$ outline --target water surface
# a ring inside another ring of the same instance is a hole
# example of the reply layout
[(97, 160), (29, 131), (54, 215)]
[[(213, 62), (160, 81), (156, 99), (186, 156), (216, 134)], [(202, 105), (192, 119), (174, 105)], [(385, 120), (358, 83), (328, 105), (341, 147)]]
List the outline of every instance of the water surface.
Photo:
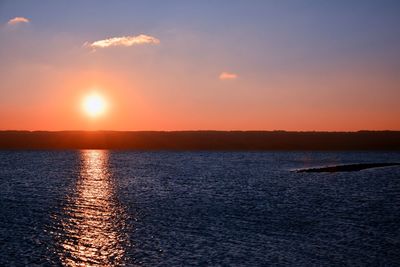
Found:
[(400, 153), (368, 152), (172, 152), (131, 152), (96, 150), (80, 151), (0, 151), (0, 265), (121, 266), (177, 266), (200, 265), (256, 266), (275, 265), (317, 265), (322, 266), (357, 265), (381, 265), (396, 266), (400, 261), (400, 170), (398, 166), (371, 169), (347, 173), (294, 173), (295, 169), (344, 164), (400, 161)]

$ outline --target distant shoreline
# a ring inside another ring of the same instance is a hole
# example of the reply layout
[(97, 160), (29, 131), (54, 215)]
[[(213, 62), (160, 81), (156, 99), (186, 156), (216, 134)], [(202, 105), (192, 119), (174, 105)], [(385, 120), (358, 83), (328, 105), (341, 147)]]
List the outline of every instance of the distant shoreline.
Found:
[(180, 151), (189, 150), (242, 151), (275, 151), (314, 150), (318, 151), (361, 150), (377, 150), (400, 151), (400, 131), (370, 131), (348, 132), (297, 132), (275, 131), (174, 131), (170, 132), (152, 131), (134, 131), (130, 132), (116, 131), (60, 131), (56, 132), (38, 131), (0, 131), (0, 149), (114, 149), (137, 150), (167, 150)]

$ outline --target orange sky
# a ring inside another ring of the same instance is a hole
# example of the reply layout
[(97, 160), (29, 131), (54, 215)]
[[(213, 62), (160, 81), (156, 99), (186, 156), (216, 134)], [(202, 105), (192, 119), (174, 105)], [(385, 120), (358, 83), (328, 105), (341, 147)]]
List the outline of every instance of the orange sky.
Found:
[[(99, 2), (91, 15), (74, 12), (84, 7), (77, 3), (67, 9), (65, 17), (53, 15), (61, 9), (55, 4), (46, 7), (53, 12), (46, 12), (33, 5), (9, 2), (0, 7), (0, 55), (2, 62), (0, 69), (0, 130), (251, 130), (316, 130), (323, 131), (400, 130), (400, 77), (399, 68), (400, 40), (395, 36), (393, 20), (399, 21), (389, 8), (376, 11), (383, 25), (362, 25), (361, 21), (371, 15), (368, 8), (357, 13), (361, 22), (353, 20), (350, 13), (337, 17), (332, 11), (317, 7), (312, 11), (277, 6), (273, 12), (271, 3), (242, 7), (233, 5), (222, 15), (216, 11), (224, 9), (218, 5), (211, 14), (205, 6), (183, 6), (187, 13), (174, 16), (160, 14), (152, 20), (148, 17), (150, 8), (144, 5), (134, 8), (143, 10), (143, 14), (132, 19), (126, 7)], [(95, 118), (89, 116), (82, 110), (82, 101), (93, 90), (102, 95), (108, 104), (107, 112)], [(305, 15), (285, 20), (278, 15), (264, 16), (262, 11)], [(107, 14), (116, 20), (108, 23), (98, 19)], [(343, 20), (348, 23), (348, 29), (339, 23)]]

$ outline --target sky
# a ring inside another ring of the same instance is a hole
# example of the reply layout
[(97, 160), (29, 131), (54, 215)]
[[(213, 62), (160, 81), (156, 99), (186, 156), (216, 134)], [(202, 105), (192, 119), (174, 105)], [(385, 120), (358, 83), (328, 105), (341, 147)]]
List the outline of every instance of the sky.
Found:
[[(183, 1), (88, 1), (38, 1), (0, 0), (0, 130), (253, 130), (332, 131), (383, 130), (400, 130), (400, 0), (360, 1), (351, 0), (323, 1), (302, 0)], [(87, 116), (81, 104), (87, 96), (94, 93), (101, 96), (106, 104), (106, 110), (97, 117)]]

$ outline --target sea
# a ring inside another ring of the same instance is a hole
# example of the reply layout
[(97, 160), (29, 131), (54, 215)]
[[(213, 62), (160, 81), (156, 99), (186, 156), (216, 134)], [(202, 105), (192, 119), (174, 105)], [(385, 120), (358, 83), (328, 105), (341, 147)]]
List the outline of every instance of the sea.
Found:
[(358, 163), (400, 162), (400, 152), (188, 152), (156, 151), (152, 152), (93, 150), (0, 151), (0, 266), (400, 266), (400, 166), (395, 166), (369, 169), (352, 172), (318, 173), (296, 173), (297, 169)]

